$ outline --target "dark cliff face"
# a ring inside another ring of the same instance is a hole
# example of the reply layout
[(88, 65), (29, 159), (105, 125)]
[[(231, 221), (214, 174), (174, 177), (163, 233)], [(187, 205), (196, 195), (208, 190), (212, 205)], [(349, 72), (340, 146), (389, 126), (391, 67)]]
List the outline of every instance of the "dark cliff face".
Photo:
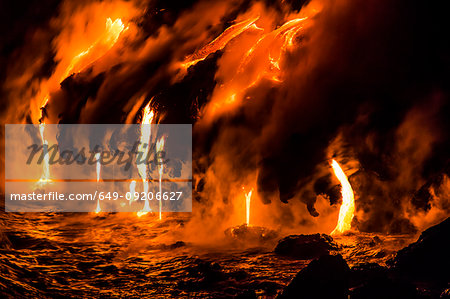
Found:
[(338, 247), (333, 241), (332, 237), (324, 234), (315, 234), (313, 235), (291, 235), (284, 238), (280, 240), (274, 250), (274, 252), (280, 255), (304, 260), (316, 258), (324, 255), (328, 255), (330, 251), (339, 249)]
[(422, 232), (418, 240), (398, 252), (393, 262), (393, 268), (394, 270), (415, 280), (433, 282), (444, 285), (450, 281), (450, 244), (449, 240), (450, 232), (450, 218), (447, 218), (445, 221)]
[[(47, 106), (40, 108), (32, 99), (44, 81), (53, 76), (61, 60), (55, 42), (67, 26), (53, 24), (72, 18), (74, 11), (63, 7), (76, 8), (115, 1), (10, 0), (0, 2), (0, 119), (15, 123), (38, 123), (32, 116), (31, 106), (54, 123), (112, 123), (139, 122), (144, 107), (151, 99), (162, 123), (193, 123), (194, 173), (199, 180), (194, 193), (197, 206), (206, 207), (189, 233), (204, 236), (210, 220), (219, 228), (231, 213), (229, 207), (233, 202), (232, 187), (241, 188), (243, 176), (255, 176), (255, 194), (269, 207), (294, 207), (265, 216), (271, 225), (296, 229), (299, 234), (325, 219), (316, 201), (319, 194), (332, 205), (340, 205), (340, 187), (330, 170), (328, 160), (335, 158), (342, 162), (356, 196), (356, 213), (352, 227), (369, 235), (376, 232), (395, 239), (422, 229), (407, 215), (431, 212), (437, 206), (441, 215), (449, 215), (448, 184), (450, 173), (450, 85), (450, 20), (444, 1), (376, 0), (263, 0), (211, 1), (147, 0), (124, 1), (135, 4), (139, 11), (130, 21), (138, 33), (118, 43), (115, 54), (54, 83)], [(256, 296), (252, 289), (272, 296), (295, 276), (281, 296), (290, 297), (396, 298), (449, 296), (448, 284), (450, 280), (449, 248), (450, 219), (425, 231), (416, 242), (399, 251), (388, 267), (367, 263), (349, 269), (346, 248), (338, 248), (345, 258), (328, 255), (337, 248), (326, 235), (295, 235), (281, 240), (275, 252), (260, 251), (239, 253), (237, 258), (227, 251), (220, 257), (203, 256), (205, 260), (192, 258), (200, 253), (185, 240), (149, 246), (146, 242), (169, 231), (180, 231), (195, 221), (174, 225), (162, 223), (150, 231), (153, 220), (137, 222), (135, 218), (109, 215), (93, 218), (89, 215), (21, 215), (4, 212), (3, 196), (0, 197), (0, 295), (39, 297), (97, 295), (99, 290), (109, 288), (118, 297), (161, 294), (176, 296), (195, 289), (197, 295), (234, 295), (249, 288), (247, 295)], [(244, 34), (265, 34), (277, 29), (310, 4), (320, 7), (317, 14), (309, 18), (304, 32), (293, 40), (294, 47), (280, 61), (281, 80), (274, 83), (266, 78), (245, 89), (240, 107), (202, 124), (204, 109), (227, 79), (225, 73), (238, 81), (252, 72), (251, 67), (240, 73), (231, 66), (236, 48), (248, 49), (237, 38), (188, 69), (182, 78), (169, 66), (200, 49), (247, 15), (256, 6), (263, 5), (260, 28)], [(225, 233), (234, 242), (261, 244), (278, 236), (267, 228), (240, 226)], [(391, 256), (401, 245), (393, 249), (373, 238), (378, 250), (356, 250), (355, 260), (371, 261), (379, 255)], [(151, 263), (132, 255), (142, 248)], [(210, 17), (211, 21), (192, 33), (184, 34)], [(316, 258), (307, 268), (292, 257), (302, 260)], [(117, 280), (104, 278), (109, 271), (118, 274)], [(182, 26), (176, 27), (186, 14), (192, 17)], [(213, 167), (223, 158), (228, 168)], [(87, 28), (95, 13), (79, 26)], [(0, 158), (0, 178), (3, 174), (4, 159)], [(173, 294), (164, 290), (164, 283), (174, 289)], [(306, 209), (298, 209), (297, 202), (305, 203)], [(222, 189), (212, 193), (219, 181)], [(157, 272), (163, 280), (152, 279)], [(93, 72), (97, 63), (103, 67)], [(76, 291), (71, 285), (85, 288)]]
[[(146, 103), (152, 98), (163, 123), (194, 123), (194, 172), (203, 178), (219, 155), (225, 155), (233, 173), (226, 173), (226, 179), (256, 173), (256, 187), (262, 201), (269, 204), (273, 199), (285, 202), (299, 200), (306, 204), (310, 216), (319, 216), (315, 203), (318, 194), (326, 196), (331, 205), (339, 203), (339, 192), (325, 161), (335, 155), (340, 161), (355, 160), (360, 164), (360, 171), (349, 178), (357, 194), (362, 194), (355, 207), (365, 215), (358, 219), (358, 229), (365, 232), (410, 233), (416, 229), (399, 207), (411, 204), (417, 211), (428, 211), (432, 200), (429, 188), (438, 189), (444, 175), (448, 176), (449, 128), (449, 41), (445, 38), (449, 22), (442, 4), (419, 1), (366, 1), (361, 4), (345, 1), (315, 1), (323, 6), (323, 11), (311, 18), (312, 25), (305, 34), (297, 38), (298, 45), (285, 57), (282, 82), (272, 85), (263, 80), (245, 92), (245, 96), (251, 98), (239, 108), (204, 126), (199, 125), (202, 110), (210, 101), (221, 82), (220, 74), (228, 48), (217, 51), (189, 69), (185, 77), (178, 81), (166, 66), (211, 41), (255, 6), (256, 1), (242, 0), (233, 4), (216, 25), (205, 27), (205, 40), (186, 51), (183, 46), (191, 42), (180, 31), (174, 30), (173, 40), (155, 57), (147, 57), (141, 60), (125, 59), (116, 65), (114, 61), (99, 74), (93, 75), (89, 68), (58, 83), (43, 113), (56, 122), (120, 123), (126, 119), (129, 111), (125, 111), (137, 94), (147, 94)], [(19, 1), (2, 3), (0, 53), (1, 83), (9, 77), (20, 76), (37, 60), (43, 60), (23, 88), (28, 89), (31, 82), (43, 80), (51, 76), (59, 62), (53, 42), (60, 32), (52, 24), (66, 2), (52, 1)], [(151, 1), (142, 7), (138, 20), (133, 19), (139, 31), (139, 38), (121, 48), (123, 56), (142, 46), (150, 37), (155, 38), (163, 27), (171, 31), (185, 13), (208, 15), (216, 11), (198, 10), (199, 1)], [(308, 1), (288, 1), (266, 0), (263, 4), (275, 14), (273, 29), (289, 20), (290, 16), (313, 4)], [(26, 104), (16, 110), (17, 102), (29, 101), (29, 96), (17, 100), (16, 94), (1, 84), (0, 97), (0, 110), (16, 113), (18, 122), (33, 122)], [(336, 151), (329, 144), (339, 135), (343, 142)], [(89, 5), (90, 1), (81, 1), (78, 5)], [(138, 112), (131, 121), (139, 121)], [(208, 185), (207, 177), (201, 184)], [(180, 47), (186, 52), (178, 53)]]
[(450, 280), (450, 259), (449, 255), (450, 247), (448, 240), (450, 233), (450, 217), (445, 221), (424, 231), (417, 241), (398, 251), (394, 259), (387, 262), (390, 266), (384, 267), (374, 263), (361, 263), (349, 269), (347, 263), (340, 255), (334, 256), (326, 255), (312, 261), (305, 269), (301, 270), (284, 290), (280, 293), (279, 298), (348, 298), (392, 298), (431, 298), (448, 296), (448, 284)]
[(330, 254), (322, 257), (311, 262), (306, 268), (299, 272), (291, 282), (277, 298), (348, 298), (349, 276), (350, 270), (347, 264), (341, 255), (331, 256)]

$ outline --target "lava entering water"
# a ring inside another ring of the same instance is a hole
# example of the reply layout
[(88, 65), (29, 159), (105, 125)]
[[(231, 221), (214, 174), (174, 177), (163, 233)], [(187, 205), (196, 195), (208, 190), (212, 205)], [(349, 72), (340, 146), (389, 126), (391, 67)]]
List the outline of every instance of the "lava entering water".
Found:
[(339, 217), (338, 222), (335, 228), (332, 232), (332, 235), (344, 232), (350, 230), (352, 220), (354, 216), (355, 207), (354, 202), (354, 194), (351, 186), (346, 175), (338, 163), (334, 160), (332, 160), (332, 166), (334, 173), (340, 182), (342, 187), (341, 191), (342, 197), (342, 204), (340, 208)]
[(48, 143), (44, 136), (45, 127), (45, 123), (43, 122), (39, 124), (39, 129), (41, 137), (43, 148), (44, 157), (43, 162), (43, 172), (41, 177), (38, 182), (38, 185), (41, 186), (47, 183), (51, 182), (50, 176), (49, 159), (48, 147)]
[[(59, 87), (59, 85), (72, 73), (76, 73), (81, 71), (86, 67), (101, 57), (114, 46), (122, 32), (126, 29), (120, 17), (113, 21), (109, 18), (106, 19), (106, 31), (101, 35), (97, 41), (91, 44), (89, 48), (72, 58), (69, 65), (65, 69), (62, 75), (53, 79), (58, 83), (54, 85)], [(49, 156), (47, 152), (48, 144), (44, 137), (45, 127), (46, 109), (49, 99), (52, 77), (49, 80), (49, 86), (43, 88), (42, 93), (46, 94), (43, 104), (39, 106), (40, 111), (39, 126), (40, 133), (43, 145), (44, 154), (43, 173), (37, 184), (41, 186), (47, 183), (51, 182), (49, 164)], [(58, 76), (57, 72), (55, 72), (55, 76)], [(96, 208), (99, 209), (99, 204)]]
[(245, 194), (246, 202), (246, 225), (249, 226), (250, 224), (250, 208), (251, 198), (253, 190), (252, 188), (248, 193)]
[[(145, 108), (143, 113), (141, 125), (141, 130), (140, 143), (138, 148), (138, 152), (142, 153), (142, 157), (137, 157), (141, 161), (147, 161), (149, 147), (151, 135), (151, 124), (153, 120), (154, 114), (150, 107), (150, 101)], [(140, 177), (142, 178), (144, 194), (148, 194), (148, 185), (147, 164), (138, 162), (137, 166)], [(138, 217), (146, 214), (151, 211), (151, 209), (146, 195), (145, 198), (145, 204), (143, 209), (137, 213)]]
[(44, 102), (41, 106), (40, 111), (41, 109), (41, 114), (39, 128), (42, 143), (44, 156), (43, 163), (43, 170), (42, 175), (38, 182), (38, 186), (41, 186), (47, 183), (51, 182), (50, 175), (49, 161), (48, 146), (48, 141), (46, 140), (44, 135), (45, 131), (45, 123), (43, 120), (45, 108), (48, 102), (48, 97), (47, 97)]

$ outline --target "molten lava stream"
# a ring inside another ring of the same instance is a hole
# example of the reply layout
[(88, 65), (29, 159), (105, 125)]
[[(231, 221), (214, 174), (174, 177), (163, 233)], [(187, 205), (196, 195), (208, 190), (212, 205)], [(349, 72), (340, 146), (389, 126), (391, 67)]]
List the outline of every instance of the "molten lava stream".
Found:
[(257, 28), (255, 22), (259, 19), (259, 15), (258, 17), (248, 19), (233, 25), (228, 28), (214, 40), (195, 53), (186, 57), (185, 61), (180, 65), (186, 69), (195, 64), (203, 60), (210, 54), (222, 49), (233, 39), (242, 33), (253, 27), (253, 28)]
[(150, 101), (144, 109), (141, 124), (141, 130), (140, 143), (138, 148), (138, 152), (142, 153), (142, 157), (138, 157), (137, 166), (139, 174), (142, 179), (143, 185), (143, 189), (145, 196), (145, 201), (144, 208), (136, 214), (139, 217), (146, 214), (151, 211), (151, 210), (147, 196), (149, 190), (148, 186), (148, 182), (147, 165), (146, 163), (148, 154), (151, 135), (151, 124), (153, 120), (154, 114), (150, 107)]
[(340, 208), (338, 222), (335, 228), (331, 233), (331, 235), (342, 233), (346, 231), (350, 230), (352, 220), (354, 216), (355, 207), (354, 202), (354, 194), (351, 186), (346, 175), (338, 163), (334, 160), (332, 160), (332, 166), (334, 173), (340, 182), (341, 186), (342, 186), (341, 190), (342, 198), (342, 204)]
[(252, 188), (248, 193), (245, 194), (246, 202), (246, 225), (249, 226), (250, 226), (250, 208), (251, 198), (253, 190)]
[[(71, 59), (69, 65), (65, 67), (61, 77), (61, 72), (55, 72), (53, 78), (50, 78), (48, 84), (50, 86), (55, 84), (50, 82), (59, 82), (56, 86), (60, 86), (61, 82), (65, 80), (71, 73), (76, 73), (81, 71), (86, 67), (104, 55), (115, 45), (121, 33), (127, 29), (120, 18), (118, 18), (113, 22), (111, 18), (106, 18), (105, 32), (92, 44), (84, 51), (83, 51)], [(44, 137), (46, 112), (46, 107), (49, 101), (49, 90), (41, 90), (42, 94), (47, 94), (44, 99), (43, 103), (40, 107), (39, 129), (43, 145), (44, 154), (43, 173), (38, 183), (39, 187), (45, 184), (51, 182), (49, 165), (48, 144)], [(97, 210), (100, 210), (100, 204), (97, 205)], [(50, 90), (51, 87), (46, 87)]]
[(41, 137), (43, 148), (44, 157), (43, 162), (43, 172), (41, 177), (38, 182), (38, 185), (41, 186), (47, 183), (51, 182), (50, 176), (49, 159), (48, 146), (48, 142), (45, 138), (44, 136), (45, 128), (45, 124), (46, 123), (42, 122), (39, 125), (39, 129)]
[(103, 34), (99, 36), (97, 40), (93, 43), (85, 50), (79, 53), (79, 54), (72, 58), (69, 65), (66, 69), (60, 81), (62, 81), (66, 78), (72, 73), (80, 72), (87, 66), (105, 55), (116, 43), (121, 33), (127, 29), (120, 18), (115, 19), (113, 22), (111, 18), (107, 18), (105, 25), (105, 30)]
[(40, 117), (39, 122), (40, 120), (39, 128), (43, 149), (44, 158), (43, 161), (43, 168), (41, 177), (38, 182), (38, 186), (42, 186), (47, 183), (51, 182), (50, 175), (49, 161), (48, 146), (48, 142), (45, 138), (45, 129), (44, 114), (45, 108), (48, 102), (49, 98), (47, 96), (40, 108)]

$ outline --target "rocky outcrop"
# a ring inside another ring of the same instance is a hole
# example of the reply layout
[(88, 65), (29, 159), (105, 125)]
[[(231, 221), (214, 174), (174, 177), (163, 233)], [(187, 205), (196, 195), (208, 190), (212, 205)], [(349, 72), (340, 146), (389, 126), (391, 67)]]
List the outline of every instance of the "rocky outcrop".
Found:
[(365, 263), (354, 266), (350, 271), (344, 259), (339, 255), (335, 256), (325, 255), (328, 251), (333, 250), (335, 246), (331, 238), (325, 235), (311, 235), (289, 236), (280, 241), (275, 251), (280, 254), (295, 256), (303, 258), (310, 258), (315, 255), (323, 255), (309, 263), (307, 267), (301, 270), (279, 296), (279, 298), (345, 298), (349, 297), (354, 299), (381, 298), (448, 298), (450, 293), (448, 288), (450, 280), (450, 243), (448, 239), (450, 235), (450, 217), (441, 223), (424, 231), (417, 241), (399, 251), (394, 259), (390, 260), (388, 268), (374, 263)]
[(393, 268), (399, 275), (406, 276), (413, 280), (446, 284), (450, 281), (450, 244), (449, 240), (450, 234), (450, 218), (448, 218), (439, 224), (428, 229), (423, 232), (417, 241), (399, 251), (392, 262)]
[(301, 259), (313, 259), (324, 255), (328, 255), (330, 251), (339, 249), (335, 243), (334, 244), (332, 237), (325, 234), (313, 234), (311, 235), (291, 235), (284, 238), (279, 241), (275, 249), (275, 253), (280, 255), (287, 256), (292, 258)]
[(383, 267), (375, 263), (365, 263), (356, 266), (351, 269), (350, 276), (350, 298), (355, 299), (367, 299), (390, 298), (394, 299), (399, 298), (419, 298), (414, 285), (410, 282), (401, 278), (393, 276), (389, 268)]
[(269, 242), (275, 242), (278, 236), (277, 232), (267, 228), (258, 226), (249, 226), (246, 224), (229, 228), (224, 232), (226, 237), (229, 241), (233, 243), (237, 243), (243, 245), (261, 245), (265, 244)]
[(300, 271), (278, 297), (279, 298), (334, 298), (336, 299), (348, 297), (349, 281), (349, 276), (350, 270), (347, 264), (341, 255), (326, 255), (310, 262), (307, 267)]

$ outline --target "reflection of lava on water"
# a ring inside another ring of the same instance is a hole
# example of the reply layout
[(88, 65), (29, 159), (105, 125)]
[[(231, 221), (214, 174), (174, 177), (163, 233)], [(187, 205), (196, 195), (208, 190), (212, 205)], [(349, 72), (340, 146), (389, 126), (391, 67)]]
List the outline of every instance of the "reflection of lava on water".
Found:
[[(32, 215), (14, 214), (3, 214), (2, 219), (5, 229), (2, 236), (8, 238), (8, 242), (3, 241), (0, 256), (1, 280), (11, 287), (11, 294), (20, 294), (52, 296), (64, 293), (65, 296), (137, 296), (161, 295), (184, 296), (188, 294), (206, 296), (218, 296), (242, 294), (251, 289), (261, 295), (273, 296), (286, 285), (299, 270), (306, 266), (308, 261), (291, 259), (272, 253), (277, 240), (272, 231), (262, 238), (263, 232), (243, 232), (241, 226), (241, 243), (245, 241), (244, 237), (254, 242), (246, 249), (230, 246), (227, 240), (215, 245), (207, 244), (203, 245), (180, 241), (177, 235), (189, 218), (182, 216), (165, 216), (163, 222), (155, 221), (157, 217), (142, 217), (137, 220), (126, 213), (95, 217), (85, 214), (36, 214)], [(377, 262), (384, 265), (386, 260), (392, 257), (394, 252), (407, 244), (413, 239), (403, 236), (379, 236), (366, 234), (339, 237), (338, 242), (344, 241), (340, 253), (353, 265), (364, 262)]]
[[(179, 234), (190, 217), (175, 215), (164, 217), (162, 222), (156, 220), (157, 216), (136, 218), (125, 213), (107, 214), (101, 217), (84, 214), (74, 213), (70, 214), (2, 214), (3, 231), (1, 235), (2, 245), (0, 249), (0, 279), (9, 289), (0, 288), (0, 292), (14, 296), (42, 296), (51, 297), (63, 294), (70, 297), (87, 296), (106, 296), (110, 297), (133, 296), (194, 296), (215, 297), (251, 294), (272, 297), (281, 292), (298, 271), (305, 268), (310, 261), (278, 254), (273, 250), (277, 240), (268, 235), (264, 242), (258, 237), (255, 243), (243, 249), (237, 242), (230, 247), (229, 239), (215, 244), (201, 244), (181, 241)], [(374, 271), (387, 271), (396, 252), (414, 240), (413, 236), (360, 233), (343, 235), (334, 238), (335, 248), (330, 253), (341, 254), (352, 268), (352, 284), (361, 279), (363, 275), (369, 275)], [(243, 233), (241, 226), (240, 233), (250, 240), (256, 236), (255, 232)], [(378, 282), (377, 288), (385, 287), (382, 282)], [(357, 289), (364, 285), (355, 285)]]
[[(1, 48), (1, 118), (4, 123), (34, 124), (40, 129), (36, 141), (46, 150), (50, 145), (49, 124), (140, 124), (139, 149), (147, 151), (143, 146), (154, 140), (160, 150), (166, 148), (174, 136), (157, 136), (150, 124), (193, 124), (193, 212), (189, 214), (161, 213), (166, 206), (160, 200), (157, 214), (146, 201), (139, 213), (107, 213), (98, 200), (95, 210), (87, 214), (32, 213), (28, 214), (0, 213), (0, 295), (41, 297), (64, 296), (80, 297), (183, 296), (225, 297), (234, 295), (275, 297), (302, 293), (307, 297), (321, 297), (308, 292), (318, 282), (328, 278), (330, 289), (358, 299), (372, 293), (379, 297), (432, 296), (448, 295), (448, 277), (441, 270), (449, 264), (443, 253), (448, 248), (437, 241), (445, 235), (450, 207), (450, 139), (448, 73), (447, 10), (436, 3), (409, 1), (368, 0), (361, 2), (347, 0), (273, 1), (159, 1), (31, 1), (26, 10), (14, 1), (4, 5)], [(134, 191), (149, 191), (150, 169), (143, 163), (133, 170), (136, 175), (126, 186), (134, 195), (128, 206), (136, 205)], [(39, 167), (36, 188), (59, 184), (46, 155)], [(162, 181), (172, 169), (161, 166), (157, 171), (160, 193)], [(96, 164), (97, 188), (106, 169)], [(425, 232), (419, 241), (398, 252)], [(339, 280), (329, 273), (340, 273)]]

